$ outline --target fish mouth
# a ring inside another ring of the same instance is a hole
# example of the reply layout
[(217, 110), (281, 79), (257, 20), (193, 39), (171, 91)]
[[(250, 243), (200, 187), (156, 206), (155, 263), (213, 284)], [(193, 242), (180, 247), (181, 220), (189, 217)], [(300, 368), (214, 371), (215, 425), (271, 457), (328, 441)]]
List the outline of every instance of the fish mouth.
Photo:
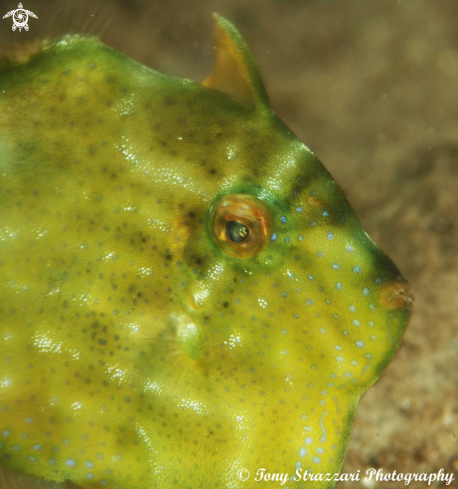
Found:
[(410, 287), (409, 281), (401, 277), (399, 277), (384, 285), (379, 292), (378, 298), (380, 303), (385, 307), (389, 309), (402, 309), (411, 310), (413, 305), (414, 298), (413, 294), (409, 293)]

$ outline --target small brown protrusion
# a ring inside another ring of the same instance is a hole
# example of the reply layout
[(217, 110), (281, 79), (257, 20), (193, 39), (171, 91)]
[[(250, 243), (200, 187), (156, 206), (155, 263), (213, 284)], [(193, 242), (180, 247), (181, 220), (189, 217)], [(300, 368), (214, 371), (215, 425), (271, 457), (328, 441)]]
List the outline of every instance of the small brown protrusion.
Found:
[(269, 107), (267, 95), (263, 86), (261, 80), (258, 70), (246, 45), (239, 33), (232, 24), (225, 19), (214, 13), (216, 23), (215, 34), (215, 50), (214, 65), (212, 70), (208, 77), (202, 82), (202, 86), (226, 93), (243, 102), (254, 105), (262, 105), (265, 107)]
[(388, 309), (411, 309), (414, 298), (412, 294), (408, 293), (410, 287), (410, 283), (406, 279), (398, 278), (384, 285), (379, 292), (379, 302)]
[(215, 38), (215, 57), (214, 66), (211, 73), (202, 83), (201, 85), (228, 93), (248, 103), (255, 103), (250, 77), (243, 54), (231, 35), (227, 30), (225, 25), (218, 22), (219, 17), (215, 16), (216, 21)]
[(30, 61), (31, 57), (43, 50), (43, 49), (47, 44), (47, 40), (39, 39), (23, 44), (15, 44), (10, 47), (7, 51), (3, 53), (2, 57), (4, 61), (8, 61), (12, 63), (21, 65), (26, 64)]

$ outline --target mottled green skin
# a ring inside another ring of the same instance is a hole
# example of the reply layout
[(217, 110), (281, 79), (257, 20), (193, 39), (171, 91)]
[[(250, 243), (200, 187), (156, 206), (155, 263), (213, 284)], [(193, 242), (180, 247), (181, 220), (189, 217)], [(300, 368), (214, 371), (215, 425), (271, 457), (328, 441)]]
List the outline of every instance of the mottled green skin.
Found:
[[(398, 347), (410, 311), (386, 307), (377, 300), (381, 287), (401, 276), (399, 271), (366, 235), (336, 183), (314, 155), (283, 125), (266, 104), (246, 105), (227, 95), (192, 82), (158, 74), (93, 40), (73, 39), (44, 49), (23, 66), (8, 65), (0, 73), (0, 461), (1, 465), (46, 479), (123, 489), (150, 488), (233, 488), (278, 487), (279, 482), (254, 482), (256, 469), (293, 474), (298, 466), (316, 473), (340, 471), (357, 402), (364, 390), (375, 381)], [(213, 204), (226, 194), (243, 193), (259, 197), (270, 206), (273, 218), (271, 238), (261, 253), (247, 259), (231, 258), (221, 251), (208, 229)], [(252, 475), (245, 483), (236, 478), (238, 469), (247, 468)], [(332, 487), (332, 481), (303, 486)], [(295, 482), (282, 487), (303, 487)]]

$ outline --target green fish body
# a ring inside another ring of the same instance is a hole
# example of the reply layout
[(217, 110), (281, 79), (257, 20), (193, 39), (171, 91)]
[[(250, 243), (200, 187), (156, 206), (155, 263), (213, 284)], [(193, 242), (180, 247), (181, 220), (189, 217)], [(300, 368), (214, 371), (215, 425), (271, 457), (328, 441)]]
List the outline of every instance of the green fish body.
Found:
[(279, 486), (273, 474), (289, 474), (285, 487), (331, 488), (334, 481), (304, 482), (304, 474), (336, 473), (342, 464), (358, 399), (377, 379), (398, 348), (410, 314), (408, 284), (394, 264), (368, 237), (336, 183), (318, 160), (274, 114), (249, 51), (235, 28), (227, 20), (217, 17), (215, 68), (203, 84), (158, 74), (91, 38), (68, 37), (39, 50), (20, 62), (3, 63), (0, 78), (0, 465), (48, 481), (71, 481), (80, 486), (120, 489), (167, 488), (251, 488)]

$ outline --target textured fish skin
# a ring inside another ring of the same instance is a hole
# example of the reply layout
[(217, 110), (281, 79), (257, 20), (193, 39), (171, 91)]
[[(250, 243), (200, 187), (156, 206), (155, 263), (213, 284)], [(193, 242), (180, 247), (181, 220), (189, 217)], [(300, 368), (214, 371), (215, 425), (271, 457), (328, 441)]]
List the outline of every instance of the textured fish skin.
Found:
[[(335, 473), (341, 468), (359, 396), (376, 381), (396, 351), (409, 317), (412, 300), (398, 267), (369, 239), (339, 187), (315, 156), (274, 114), (251, 56), (237, 31), (228, 21), (217, 17), (215, 69), (203, 85), (157, 73), (92, 39), (74, 36), (48, 46), (23, 61), (3, 64), (0, 78), (0, 465), (53, 482), (69, 480), (83, 487), (135, 488), (230, 488), (278, 487), (276, 481), (255, 482), (257, 469), (265, 468), (267, 473)], [(222, 205), (238, 214), (243, 206), (234, 196), (249, 196), (248, 208), (265, 217), (265, 239), (251, 256), (225, 251), (213, 226)], [(289, 482), (284, 487), (331, 488), (335, 481)]]

